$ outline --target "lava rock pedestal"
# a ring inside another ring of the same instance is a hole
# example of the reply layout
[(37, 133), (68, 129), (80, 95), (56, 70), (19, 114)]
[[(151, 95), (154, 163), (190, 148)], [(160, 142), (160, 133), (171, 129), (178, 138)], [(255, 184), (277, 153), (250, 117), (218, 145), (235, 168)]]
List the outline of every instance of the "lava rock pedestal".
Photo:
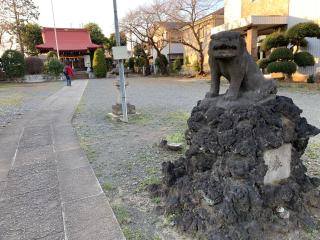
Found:
[(219, 105), (223, 96), (213, 98), (207, 98), (199, 102), (193, 110), (189, 120), (186, 137), (189, 147), (184, 157), (174, 162), (163, 162), (163, 178), (162, 193), (164, 197), (166, 214), (174, 214), (176, 224), (181, 230), (194, 234), (200, 238), (216, 240), (223, 239), (269, 239), (270, 235), (284, 234), (304, 224), (312, 227), (315, 222), (307, 209), (305, 195), (316, 189), (320, 180), (306, 176), (306, 169), (302, 162), (301, 157), (307, 146), (309, 138), (319, 133), (318, 129), (308, 124), (305, 118), (300, 117), (302, 111), (287, 97), (278, 96), (259, 103), (241, 105), (241, 98), (231, 104)]

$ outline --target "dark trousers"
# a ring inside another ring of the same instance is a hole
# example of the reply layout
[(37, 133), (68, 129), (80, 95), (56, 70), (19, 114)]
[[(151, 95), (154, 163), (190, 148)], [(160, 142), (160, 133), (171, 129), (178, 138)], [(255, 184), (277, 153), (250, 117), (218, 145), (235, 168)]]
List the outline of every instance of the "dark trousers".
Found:
[(65, 74), (67, 81), (67, 86), (71, 86), (71, 79), (69, 75)]

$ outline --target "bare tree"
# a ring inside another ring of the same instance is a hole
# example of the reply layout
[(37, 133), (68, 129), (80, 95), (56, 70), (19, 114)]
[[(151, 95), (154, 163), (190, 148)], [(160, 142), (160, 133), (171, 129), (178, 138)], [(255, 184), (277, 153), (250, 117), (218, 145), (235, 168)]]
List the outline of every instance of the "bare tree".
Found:
[(190, 29), (191, 35), (187, 38), (182, 38), (181, 43), (186, 46), (189, 47), (198, 53), (199, 68), (199, 74), (204, 74), (204, 57), (206, 53), (204, 52), (204, 48), (200, 33), (201, 27), (198, 23), (199, 20), (209, 14), (219, 7), (223, 0), (165, 0), (167, 8), (165, 12), (166, 12), (171, 20), (174, 21), (187, 24), (185, 26)]
[[(167, 65), (161, 57), (161, 51), (165, 46), (166, 42), (162, 41), (163, 37), (161, 34), (165, 34), (158, 30), (161, 28), (161, 23), (166, 21), (165, 6), (161, 1), (155, 0), (151, 5), (147, 6), (142, 6), (130, 12), (123, 18), (121, 22), (121, 26), (122, 30), (135, 36), (142, 46), (151, 46), (157, 53), (159, 60), (159, 66), (161, 74), (168, 75)], [(148, 55), (143, 55), (145, 58), (146, 62), (148, 62)]]
[(38, 9), (35, 5), (32, 0), (1, 0), (0, 9), (0, 23), (6, 25), (7, 29), (10, 34), (15, 35), (20, 47), (21, 52), (24, 53), (24, 48), (21, 31), (24, 25), (29, 22), (38, 19), (39, 14)]

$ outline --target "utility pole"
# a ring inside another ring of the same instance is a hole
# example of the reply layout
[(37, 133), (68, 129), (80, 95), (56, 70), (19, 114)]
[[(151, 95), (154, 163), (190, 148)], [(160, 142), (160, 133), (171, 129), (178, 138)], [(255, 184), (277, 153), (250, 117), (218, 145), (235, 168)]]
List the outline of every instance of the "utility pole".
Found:
[(53, 20), (54, 28), (55, 40), (57, 52), (57, 56), (60, 61), (59, 47), (58, 45), (57, 32), (55, 22), (55, 17), (54, 13), (53, 0), (51, 0), (51, 5)]
[[(125, 78), (124, 73), (124, 67), (123, 60), (118, 60), (119, 70), (120, 91), (121, 95), (121, 99), (122, 109), (123, 119), (121, 119), (125, 122), (128, 122), (127, 101), (126, 100)], [(117, 4), (116, 0), (113, 0), (114, 14), (115, 33), (116, 41), (116, 46), (120, 46), (121, 45), (120, 38), (119, 24), (118, 21)]]

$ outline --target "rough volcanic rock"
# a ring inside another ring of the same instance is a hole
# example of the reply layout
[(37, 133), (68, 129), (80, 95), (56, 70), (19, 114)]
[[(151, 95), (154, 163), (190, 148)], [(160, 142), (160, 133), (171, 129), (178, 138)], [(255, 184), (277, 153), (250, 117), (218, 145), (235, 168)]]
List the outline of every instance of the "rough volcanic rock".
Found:
[[(307, 146), (309, 138), (319, 133), (318, 129), (308, 124), (305, 118), (300, 117), (302, 111), (287, 97), (278, 96), (273, 99), (258, 104), (230, 106), (225, 108), (217, 107), (214, 98), (202, 100), (193, 108), (186, 133), (186, 137), (189, 147), (184, 157), (174, 162), (164, 162), (162, 171), (164, 176), (162, 189), (166, 214), (174, 214), (176, 223), (181, 230), (194, 234), (200, 238), (216, 240), (223, 239), (266, 239), (269, 233), (284, 233), (305, 223), (310, 227), (314, 222), (307, 210), (304, 196), (309, 192), (316, 189), (318, 181), (307, 176), (305, 167), (302, 162), (301, 158)], [(281, 150), (285, 146), (291, 150), (289, 162), (289, 176), (271, 183), (265, 183), (265, 177), (268, 171), (276, 170), (282, 165)], [(266, 153), (277, 150), (280, 157), (278, 166), (269, 167), (266, 163)]]

